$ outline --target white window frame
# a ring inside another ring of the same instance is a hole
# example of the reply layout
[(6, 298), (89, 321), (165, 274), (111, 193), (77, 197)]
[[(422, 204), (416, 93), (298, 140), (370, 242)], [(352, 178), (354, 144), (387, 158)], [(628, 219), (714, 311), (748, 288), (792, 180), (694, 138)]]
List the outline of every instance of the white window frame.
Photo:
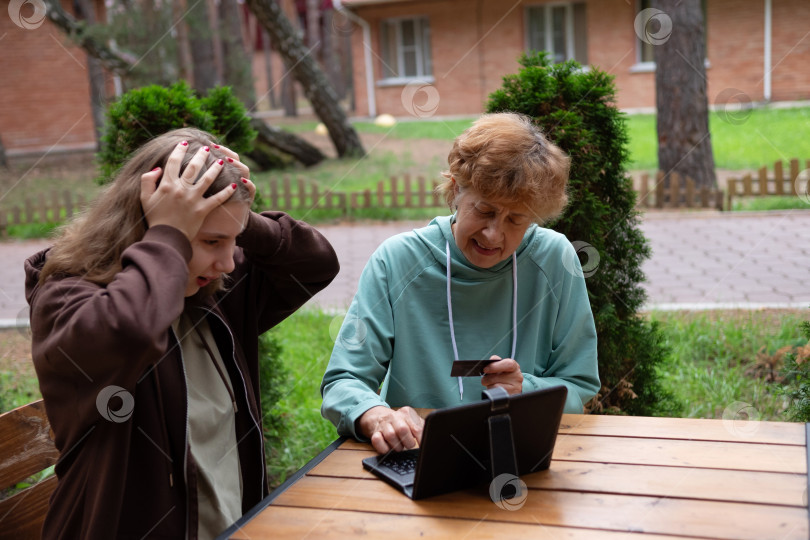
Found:
[[(435, 82), (432, 72), (432, 57), (425, 58), (425, 40), (427, 40), (427, 53), (432, 56), (432, 47), (430, 47), (430, 31), (429, 18), (425, 15), (411, 15), (382, 19), (379, 26), (381, 47), (380, 52), (380, 59), (384, 62), (382, 55), (382, 29), (384, 25), (393, 23), (396, 44), (397, 72), (401, 73), (404, 67), (404, 58), (405, 48), (402, 44), (402, 23), (406, 21), (414, 21), (417, 44), (415, 46), (417, 75), (408, 76), (388, 77), (376, 81), (377, 86), (392, 86), (406, 84), (413, 81)], [(381, 74), (386, 71), (384, 65)]]
[[(531, 9), (541, 8), (544, 12), (545, 34), (545, 42), (543, 50), (552, 55), (552, 61), (555, 52), (553, 48), (553, 32), (552, 9), (556, 7), (565, 7), (565, 22), (566, 42), (565, 61), (573, 59), (576, 60), (576, 51), (574, 31), (574, 4), (583, 2), (572, 2), (556, 2), (536, 4), (530, 4), (525, 6), (524, 29), (525, 40), (524, 47), (525, 51), (535, 50), (530, 48), (531, 44), (530, 34), (531, 30), (529, 13)], [(587, 66), (583, 65), (583, 69), (587, 70)]]

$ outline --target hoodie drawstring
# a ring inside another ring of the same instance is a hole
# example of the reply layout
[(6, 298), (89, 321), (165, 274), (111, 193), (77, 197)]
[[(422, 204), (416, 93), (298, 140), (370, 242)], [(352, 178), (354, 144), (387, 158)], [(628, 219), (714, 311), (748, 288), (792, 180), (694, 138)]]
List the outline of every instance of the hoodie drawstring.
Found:
[[(451, 259), (449, 241), (446, 240), (446, 276), (447, 302), (450, 330), (454, 356), (455, 361), (459, 360), (457, 346), (454, 329), (451, 295)], [(513, 290), (512, 315), (513, 322), (512, 337), (511, 359), (515, 358), (517, 335), (517, 287), (518, 289), (516, 255), (513, 251), (512, 258)], [(458, 377), (458, 382), (460, 401), (463, 400), (463, 384), (462, 377)]]
[[(158, 370), (158, 366), (156, 365), (153, 370), (157, 398), (163, 439), (167, 449), (170, 455), (170, 446), (167, 427), (166, 424), (166, 419), (159, 380)], [(167, 458), (169, 460), (168, 469), (168, 479), (170, 488), (173, 487), (173, 474), (172, 470), (171, 459)]]

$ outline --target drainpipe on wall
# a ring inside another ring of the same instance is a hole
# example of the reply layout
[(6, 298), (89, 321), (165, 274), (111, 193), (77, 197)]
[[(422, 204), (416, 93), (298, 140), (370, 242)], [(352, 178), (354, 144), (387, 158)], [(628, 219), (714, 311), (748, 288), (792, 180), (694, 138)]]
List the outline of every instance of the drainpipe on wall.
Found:
[(766, 103), (771, 101), (771, 51), (772, 39), (772, 0), (764, 0), (764, 57), (763, 98)]
[(363, 32), (364, 59), (366, 78), (366, 85), (369, 117), (374, 118), (377, 116), (376, 109), (376, 100), (374, 84), (374, 76), (373, 65), (371, 55), (371, 48), (370, 27), (369, 23), (343, 6), (340, 0), (333, 0), (333, 6), (336, 10), (361, 27)]

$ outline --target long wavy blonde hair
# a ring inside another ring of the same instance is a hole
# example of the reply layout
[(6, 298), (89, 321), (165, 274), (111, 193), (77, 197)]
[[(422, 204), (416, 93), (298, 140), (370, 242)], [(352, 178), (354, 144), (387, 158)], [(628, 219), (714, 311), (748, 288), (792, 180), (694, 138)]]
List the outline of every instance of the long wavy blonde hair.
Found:
[(94, 283), (107, 285), (122, 268), (121, 255), (126, 248), (142, 239), (148, 228), (140, 201), (141, 187), (141, 175), (157, 167), (165, 168), (169, 155), (181, 141), (188, 141), (188, 147), (181, 165), (181, 173), (200, 147), (209, 145), (210, 149), (205, 165), (201, 168), (200, 177), (218, 159), (226, 160), (223, 169), (203, 196), (208, 197), (233, 183), (237, 183), (237, 190), (229, 201), (249, 202), (251, 198), (248, 188), (240, 181), (241, 173), (236, 166), (227, 162), (227, 156), (215, 148), (216, 140), (211, 134), (192, 128), (183, 128), (168, 132), (149, 141), (134, 154), (121, 168), (112, 182), (85, 211), (59, 230), (53, 246), (49, 251), (39, 281), (43, 284), (50, 276), (79, 276)]

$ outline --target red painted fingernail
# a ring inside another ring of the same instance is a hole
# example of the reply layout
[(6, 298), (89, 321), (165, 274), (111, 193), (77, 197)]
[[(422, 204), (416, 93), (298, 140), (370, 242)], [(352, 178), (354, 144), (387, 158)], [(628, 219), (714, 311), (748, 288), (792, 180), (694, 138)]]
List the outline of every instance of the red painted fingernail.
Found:
[(237, 188), (237, 184), (235, 183), (234, 183), (230, 186), (234, 189), (236, 189)]
[(210, 150), (208, 146), (206, 146), (202, 149), (204, 149), (204, 151), (209, 152)]
[(220, 159), (216, 162), (220, 165), (223, 165), (224, 163), (222, 159)]
[(231, 158), (227, 158), (229, 163), (233, 163), (231, 162), (235, 161)]
[(156, 167), (150, 172), (154, 172), (159, 170), (160, 168), (161, 167)]
[(214, 145), (215, 150), (216, 149), (218, 149), (221, 147), (218, 145)]
[(183, 146), (187, 146), (188, 144), (188, 142), (186, 141), (182, 141), (181, 144)]
[(241, 178), (241, 180), (245, 185), (248, 181), (248, 180), (244, 178)]

